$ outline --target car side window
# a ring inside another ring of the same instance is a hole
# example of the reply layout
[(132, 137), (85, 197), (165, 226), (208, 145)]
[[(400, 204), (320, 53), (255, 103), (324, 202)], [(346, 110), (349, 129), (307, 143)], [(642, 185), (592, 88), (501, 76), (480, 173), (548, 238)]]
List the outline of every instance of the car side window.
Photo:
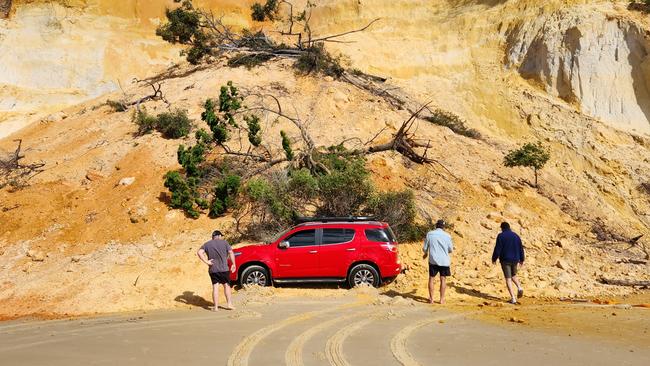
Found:
[(324, 228), (323, 231), (322, 245), (327, 245), (344, 243), (352, 241), (354, 237), (355, 231), (354, 229), (344, 228)]
[(295, 247), (312, 246), (316, 245), (315, 229), (305, 230), (296, 232), (284, 240), (288, 241), (291, 247)]
[(391, 242), (389, 235), (382, 229), (366, 229), (365, 232), (366, 237), (369, 241), (376, 242)]

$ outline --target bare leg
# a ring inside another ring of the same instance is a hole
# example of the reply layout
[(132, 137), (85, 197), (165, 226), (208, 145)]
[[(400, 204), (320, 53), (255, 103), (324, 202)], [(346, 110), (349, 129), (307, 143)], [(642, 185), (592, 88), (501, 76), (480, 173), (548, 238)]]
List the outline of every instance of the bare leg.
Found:
[(234, 307), (232, 303), (232, 292), (231, 287), (229, 283), (224, 283), (223, 285), (224, 289), (224, 293), (227, 303), (227, 309), (234, 309)]
[(214, 307), (213, 311), (217, 311), (218, 309), (218, 284), (213, 284), (213, 297)]
[(515, 284), (519, 290), (522, 289), (521, 283), (520, 282), (517, 277), (518, 276), (513, 276), (512, 279)]
[(446, 281), (446, 276), (441, 276), (440, 279), (440, 304), (444, 304), (445, 303), (445, 299)]
[(430, 276), (429, 279), (428, 285), (429, 297), (429, 303), (433, 303), (434, 301), (433, 302), (434, 284), (435, 286), (434, 282), (435, 278)]
[(516, 300), (516, 297), (514, 291), (513, 293), (512, 279), (510, 278), (506, 278), (506, 282), (507, 288), (513, 302), (517, 301)]

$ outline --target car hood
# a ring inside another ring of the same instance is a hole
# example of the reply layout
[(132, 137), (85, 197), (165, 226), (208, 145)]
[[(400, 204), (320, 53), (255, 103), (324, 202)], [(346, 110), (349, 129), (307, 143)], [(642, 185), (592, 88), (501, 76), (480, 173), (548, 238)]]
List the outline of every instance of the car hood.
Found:
[(239, 255), (245, 255), (261, 251), (264, 251), (269, 249), (273, 246), (270, 244), (261, 243), (258, 243), (254, 244), (250, 244), (238, 246), (233, 246), (233, 250), (236, 254), (238, 253), (242, 253)]

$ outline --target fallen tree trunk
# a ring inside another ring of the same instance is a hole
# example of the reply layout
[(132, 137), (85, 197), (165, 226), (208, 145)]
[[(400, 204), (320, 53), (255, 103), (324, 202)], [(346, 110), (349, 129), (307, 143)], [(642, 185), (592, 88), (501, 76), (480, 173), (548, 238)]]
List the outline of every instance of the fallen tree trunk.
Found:
[(650, 281), (625, 280), (601, 278), (600, 281), (605, 284), (620, 286), (645, 287), (650, 287)]

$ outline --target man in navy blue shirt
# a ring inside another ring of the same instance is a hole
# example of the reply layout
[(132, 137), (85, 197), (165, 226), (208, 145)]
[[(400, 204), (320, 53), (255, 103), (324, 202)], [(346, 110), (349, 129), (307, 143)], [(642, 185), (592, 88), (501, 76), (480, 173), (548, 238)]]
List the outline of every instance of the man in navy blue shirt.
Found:
[[(517, 304), (517, 297), (523, 296), (523, 291), (521, 284), (516, 275), (518, 265), (523, 267), (524, 259), (524, 249), (520, 237), (511, 230), (510, 226), (506, 221), (500, 224), (502, 232), (497, 236), (496, 244), (493, 252), (492, 259), (493, 264), (496, 264), (496, 260), (499, 259), (506, 281), (507, 288), (511, 297), (510, 303)], [(512, 282), (517, 286), (517, 294), (513, 291)]]

